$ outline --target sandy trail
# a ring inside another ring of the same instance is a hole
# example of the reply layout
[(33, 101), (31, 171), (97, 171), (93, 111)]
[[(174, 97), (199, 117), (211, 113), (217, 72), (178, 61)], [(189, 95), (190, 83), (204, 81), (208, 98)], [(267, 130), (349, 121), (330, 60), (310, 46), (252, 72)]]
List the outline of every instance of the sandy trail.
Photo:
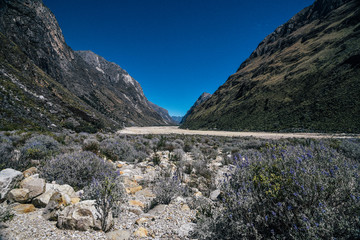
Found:
[(123, 134), (173, 134), (196, 135), (223, 136), (230, 137), (253, 137), (267, 139), (293, 138), (346, 138), (359, 138), (360, 136), (359, 134), (332, 134), (310, 133), (282, 133), (260, 132), (241, 132), (219, 131), (206, 131), (196, 130), (180, 129), (176, 126), (157, 126), (153, 127), (127, 127), (117, 132)]

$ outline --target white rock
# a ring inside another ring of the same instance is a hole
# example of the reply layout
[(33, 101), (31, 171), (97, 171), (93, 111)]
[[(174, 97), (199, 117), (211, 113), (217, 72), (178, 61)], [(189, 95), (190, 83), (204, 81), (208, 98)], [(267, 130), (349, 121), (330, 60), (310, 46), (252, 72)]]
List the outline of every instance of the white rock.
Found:
[(20, 189), (13, 189), (8, 193), (7, 198), (10, 202), (15, 202), (24, 203), (28, 201), (29, 197), (29, 192), (31, 192), (27, 189), (22, 188)]
[[(86, 231), (91, 229), (100, 230), (101, 228), (101, 220), (100, 222), (101, 215), (95, 207), (95, 200), (86, 200), (73, 205), (67, 206), (64, 210), (59, 213), (57, 225), (60, 229), (68, 229)], [(105, 231), (110, 230), (114, 223), (111, 212), (106, 221), (106, 227)]]
[(20, 184), (21, 188), (25, 188), (29, 190), (29, 198), (31, 199), (40, 195), (45, 192), (45, 188), (46, 184), (44, 179), (38, 178), (38, 174), (35, 174), (21, 181)]
[(46, 183), (46, 189), (44, 193), (37, 197), (33, 200), (33, 204), (37, 207), (44, 207), (48, 204), (51, 197), (55, 192), (58, 192), (63, 195), (67, 195), (70, 199), (76, 197), (78, 197), (77, 193), (75, 193), (74, 189), (69, 185), (65, 184), (63, 185)]
[(212, 191), (210, 194), (210, 199), (214, 201), (216, 201), (218, 197), (220, 194), (220, 190), (219, 189)]
[(196, 225), (195, 223), (188, 223), (183, 225), (182, 225), (179, 230), (178, 233), (180, 237), (185, 237), (189, 235), (189, 232), (193, 230)]
[(12, 169), (8, 168), (3, 170), (0, 173), (0, 202), (5, 199), (6, 196), (10, 191), (19, 181), (23, 179), (23, 175), (22, 172)]

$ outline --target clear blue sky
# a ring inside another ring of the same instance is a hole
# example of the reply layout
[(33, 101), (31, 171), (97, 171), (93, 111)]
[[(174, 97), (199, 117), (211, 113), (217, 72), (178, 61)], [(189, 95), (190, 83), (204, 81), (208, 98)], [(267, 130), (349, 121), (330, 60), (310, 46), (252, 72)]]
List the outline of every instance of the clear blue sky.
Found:
[(55, 15), (61, 27), (67, 43), (73, 50), (90, 50), (110, 61), (118, 64), (140, 83), (148, 99), (158, 105), (167, 109), (171, 115), (184, 115), (200, 95), (204, 92), (214, 93), (251, 53), (264, 38), (302, 9), (312, 4), (313, 0), (173, 0), (43, 0)]

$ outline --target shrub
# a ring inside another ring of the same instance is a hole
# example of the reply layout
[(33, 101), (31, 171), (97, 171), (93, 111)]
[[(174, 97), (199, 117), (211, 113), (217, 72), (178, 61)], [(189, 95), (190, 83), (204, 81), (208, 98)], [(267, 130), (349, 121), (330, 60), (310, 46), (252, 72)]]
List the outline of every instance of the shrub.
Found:
[(125, 192), (122, 184), (118, 178), (106, 177), (101, 180), (94, 178), (90, 185), (84, 189), (84, 194), (83, 199), (95, 200), (96, 202), (95, 206), (101, 216), (100, 218), (101, 222), (102, 230), (104, 231), (108, 231), (106, 219), (107, 220), (109, 215), (114, 213), (118, 213), (118, 208), (119, 210), (123, 197), (125, 196)]
[(96, 154), (99, 152), (100, 148), (99, 142), (97, 140), (93, 139), (85, 139), (83, 143), (82, 149), (84, 150), (82, 151), (88, 151), (92, 152)]
[(121, 139), (110, 138), (105, 140), (100, 143), (100, 152), (106, 156), (107, 157), (115, 161), (121, 161), (134, 162), (137, 157), (138, 156), (136, 151), (134, 148), (128, 141)]
[(183, 192), (183, 188), (181, 186), (181, 182), (178, 176), (176, 175), (165, 176), (167, 175), (163, 176), (162, 177), (162, 178), (158, 180), (153, 189), (153, 191), (156, 196), (152, 201), (152, 206), (154, 206), (158, 204), (169, 204), (174, 197), (182, 193)]
[(332, 239), (336, 238), (347, 239), (359, 239), (360, 235), (360, 191), (359, 178), (360, 172), (358, 163), (348, 159), (334, 150), (322, 144), (313, 143), (309, 146), (273, 146), (263, 150), (250, 152), (248, 157), (236, 156), (235, 167), (232, 174), (227, 175), (222, 187), (223, 195), (223, 201), (220, 208), (210, 214), (199, 217), (198, 224), (193, 236), (203, 239)]
[(175, 149), (173, 153), (171, 153), (170, 158), (171, 161), (183, 161), (185, 157), (185, 152), (181, 149)]
[(12, 164), (13, 152), (14, 148), (10, 140), (8, 139), (0, 139), (0, 170), (9, 167), (13, 167)]
[(59, 152), (59, 143), (51, 137), (46, 135), (39, 135), (32, 137), (26, 141), (24, 146), (20, 150), (20, 158), (18, 162), (14, 162), (14, 166), (13, 167), (19, 170), (25, 170), (31, 166), (31, 160), (43, 160), (56, 154)]
[(68, 184), (78, 189), (81, 189), (90, 184), (93, 178), (97, 179), (101, 182), (106, 176), (111, 177), (115, 177), (116, 175), (115, 168), (111, 163), (107, 162), (100, 158), (92, 152), (79, 152), (75, 153), (65, 154), (59, 155), (46, 162), (42, 170), (42, 175), (48, 182), (55, 181), (60, 184)]
[(355, 160), (360, 161), (360, 140), (352, 139), (347, 139), (340, 142), (339, 148), (344, 154), (346, 156)]

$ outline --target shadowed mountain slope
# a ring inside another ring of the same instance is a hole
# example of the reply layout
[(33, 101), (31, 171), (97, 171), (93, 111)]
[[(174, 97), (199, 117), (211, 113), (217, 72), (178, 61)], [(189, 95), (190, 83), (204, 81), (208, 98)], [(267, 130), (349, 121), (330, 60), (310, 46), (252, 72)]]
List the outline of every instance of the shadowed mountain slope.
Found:
[[(103, 58), (89, 51), (83, 51), (75, 52), (67, 45), (55, 17), (48, 8), (44, 6), (41, 0), (0, 0), (0, 24), (1, 40), (6, 44), (1, 46), (2, 59), (0, 72), (2, 83), (1, 95), (7, 95), (7, 103), (12, 102), (12, 106), (1, 106), (9, 113), (5, 116), (10, 117), (11, 109), (22, 109), (22, 101), (16, 102), (17, 92), (24, 92), (24, 88), (19, 88), (20, 84), (28, 84), (26, 89), (38, 95), (41, 91), (46, 96), (57, 95), (56, 106), (60, 109), (68, 109), (72, 105), (68, 100), (75, 102), (74, 108), (64, 115), (56, 113), (50, 113), (59, 110), (57, 109), (50, 111), (48, 120), (40, 121), (36, 125), (42, 128), (50, 125), (63, 126), (77, 130), (85, 130), (90, 127), (94, 131), (101, 129), (115, 129), (125, 126), (165, 125), (162, 117), (151, 108), (138, 82), (133, 79), (128, 73), (117, 65), (107, 61)], [(34, 116), (44, 114), (34, 106), (31, 116), (13, 116), (18, 128), (29, 127), (25, 122), (31, 122)], [(49, 82), (53, 82), (56, 86), (68, 92), (68, 98), (63, 96), (63, 91), (58, 91), (54, 94), (54, 89), (48, 89)], [(46, 84), (36, 84), (37, 80), (34, 76), (34, 72), (47, 78)], [(10, 79), (15, 79), (19, 84), (13, 85), (14, 89), (10, 90), (6, 86), (15, 82)], [(19, 63), (26, 61), (34, 68), (30, 69)], [(8, 128), (12, 126), (2, 124), (0, 128)], [(46, 106), (47, 100), (42, 105)]]

